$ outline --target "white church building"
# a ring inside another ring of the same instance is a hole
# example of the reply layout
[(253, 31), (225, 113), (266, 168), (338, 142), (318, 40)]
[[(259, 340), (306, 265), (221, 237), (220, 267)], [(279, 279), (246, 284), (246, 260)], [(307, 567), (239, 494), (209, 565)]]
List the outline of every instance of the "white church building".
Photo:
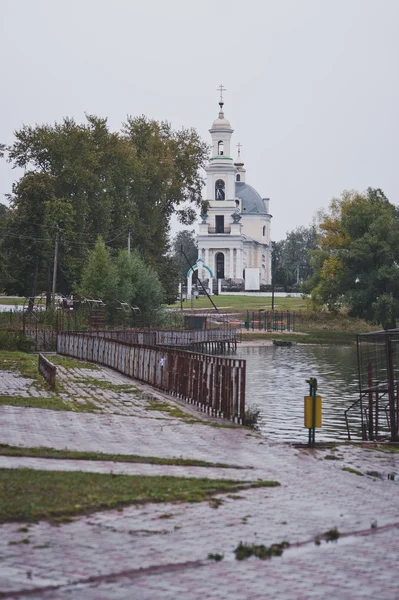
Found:
[[(202, 215), (197, 237), (198, 249), (198, 259), (194, 269), (198, 269), (198, 275), (202, 281), (207, 280), (210, 291), (216, 291), (216, 280), (220, 291), (222, 284), (238, 289), (259, 290), (262, 285), (271, 284), (271, 259), (269, 199), (261, 197), (257, 191), (246, 182), (246, 172), (238, 144), (238, 155), (235, 161), (232, 157), (231, 139), (233, 131), (229, 121), (225, 118), (223, 110), (224, 105), (221, 86), (220, 110), (218, 118), (214, 121), (210, 130), (212, 141), (212, 154), (206, 169), (208, 210), (206, 215)], [(191, 293), (191, 275), (187, 286)]]

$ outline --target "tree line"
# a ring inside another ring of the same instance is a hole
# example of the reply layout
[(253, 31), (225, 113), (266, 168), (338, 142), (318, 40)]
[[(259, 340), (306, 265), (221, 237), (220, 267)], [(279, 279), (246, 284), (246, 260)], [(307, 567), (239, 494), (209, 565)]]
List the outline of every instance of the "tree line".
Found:
[[(88, 115), (80, 125), (74, 119), (66, 118), (51, 125), (24, 126), (15, 133), (15, 141), (10, 145), (0, 144), (0, 152), (13, 166), (24, 169), (24, 174), (14, 185), (8, 197), (10, 207), (0, 204), (0, 291), (29, 297), (51, 289), (55, 248), (58, 247), (57, 291), (66, 295), (78, 292), (138, 305), (144, 311), (175, 299), (179, 281), (185, 278), (189, 266), (179, 251), (182, 245), (192, 264), (197, 259), (194, 230), (179, 231), (172, 244), (169, 238), (171, 215), (176, 214), (181, 223), (188, 226), (194, 222), (197, 208), (207, 209), (202, 197), (203, 180), (200, 172), (207, 159), (208, 149), (194, 129), (173, 130), (170, 124), (141, 117), (128, 117), (118, 133), (111, 131), (105, 118)], [(311, 295), (313, 306), (336, 312), (345, 308), (350, 314), (387, 327), (395, 327), (399, 314), (399, 211), (380, 189), (369, 188), (366, 192), (348, 191), (331, 201), (328, 210), (319, 213), (317, 221), (309, 227), (298, 227), (273, 246), (273, 279), (276, 284), (296, 288)], [(129, 238), (131, 254), (126, 251)]]
[[(68, 118), (50, 125), (24, 126), (15, 132), (15, 140), (10, 146), (0, 145), (0, 151), (14, 167), (24, 168), (24, 175), (13, 185), (12, 192), (8, 195), (9, 209), (0, 208), (0, 289), (8, 294), (35, 295), (51, 287), (56, 239), (58, 251), (57, 291), (66, 294), (84, 290), (84, 274), (91, 252), (97, 244), (104, 244), (112, 259), (121, 266), (124, 260), (127, 271), (134, 262), (137, 271), (138, 260), (156, 276), (163, 289), (162, 298), (172, 300), (177, 291), (178, 267), (170, 251), (169, 229), (171, 216), (175, 213), (182, 224), (190, 225), (196, 217), (196, 208), (201, 206), (203, 181), (200, 171), (209, 153), (206, 145), (194, 129), (173, 130), (169, 123), (151, 120), (144, 117), (128, 117), (119, 132), (110, 131), (107, 119), (87, 114), (84, 123)], [(127, 247), (129, 237), (132, 254), (128, 268), (127, 258), (119, 252)], [(117, 285), (115, 293), (121, 293)]]
[[(313, 307), (317, 310), (326, 308), (333, 314), (345, 309), (350, 316), (362, 318), (371, 323), (381, 325), (384, 329), (395, 328), (399, 317), (399, 208), (389, 201), (381, 189), (368, 188), (364, 193), (345, 191), (340, 198), (333, 198), (328, 209), (319, 213), (317, 223), (307, 228), (301, 227), (287, 234), (287, 238), (275, 245), (275, 283), (298, 285), (298, 289), (311, 295)], [(303, 271), (304, 277), (299, 276)]]

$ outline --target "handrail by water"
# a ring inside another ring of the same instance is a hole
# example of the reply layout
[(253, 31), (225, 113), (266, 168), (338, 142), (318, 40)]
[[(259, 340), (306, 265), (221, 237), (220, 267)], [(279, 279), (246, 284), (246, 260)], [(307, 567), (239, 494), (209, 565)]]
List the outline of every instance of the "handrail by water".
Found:
[(57, 353), (101, 364), (112, 368), (130, 377), (149, 384), (154, 387), (175, 395), (187, 402), (196, 404), (202, 411), (243, 424), (245, 416), (245, 390), (246, 360), (221, 357), (167, 347), (131, 343), (80, 332), (60, 332), (57, 338)]

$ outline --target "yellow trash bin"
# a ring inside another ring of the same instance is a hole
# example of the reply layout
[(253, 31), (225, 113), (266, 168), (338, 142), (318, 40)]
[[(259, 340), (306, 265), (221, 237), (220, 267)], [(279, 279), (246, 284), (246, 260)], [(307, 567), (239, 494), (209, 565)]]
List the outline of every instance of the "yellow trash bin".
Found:
[[(310, 430), (313, 426), (313, 396), (304, 396), (304, 426)], [(322, 427), (322, 396), (316, 396), (315, 401), (316, 408), (315, 427), (319, 428)]]

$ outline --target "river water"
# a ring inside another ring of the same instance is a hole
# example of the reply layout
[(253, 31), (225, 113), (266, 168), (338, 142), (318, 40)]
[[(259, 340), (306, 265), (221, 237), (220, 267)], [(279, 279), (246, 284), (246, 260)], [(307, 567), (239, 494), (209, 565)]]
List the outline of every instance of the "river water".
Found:
[[(238, 347), (237, 357), (247, 360), (246, 406), (255, 405), (260, 409), (260, 431), (270, 439), (307, 442), (308, 430), (304, 428), (303, 418), (303, 397), (309, 393), (309, 386), (305, 381), (310, 377), (317, 378), (318, 394), (322, 396), (323, 427), (316, 430), (316, 440), (342, 440), (347, 439), (344, 411), (359, 397), (357, 373), (356, 346), (297, 345), (292, 347), (279, 347), (271, 346)], [(353, 414), (351, 433), (354, 439), (360, 435), (359, 422), (361, 417), (355, 410)]]

